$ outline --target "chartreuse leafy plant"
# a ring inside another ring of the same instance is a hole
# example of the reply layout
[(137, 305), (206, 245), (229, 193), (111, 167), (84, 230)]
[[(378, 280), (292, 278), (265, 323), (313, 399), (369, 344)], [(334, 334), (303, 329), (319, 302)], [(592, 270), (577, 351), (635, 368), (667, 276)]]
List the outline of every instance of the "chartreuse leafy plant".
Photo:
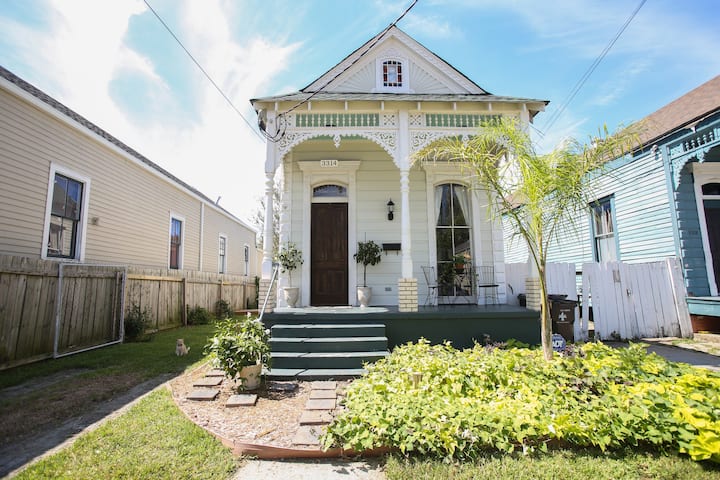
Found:
[(595, 447), (603, 451), (643, 447), (683, 453), (695, 460), (720, 461), (720, 375), (686, 365), (671, 363), (654, 354), (647, 354), (642, 343), (617, 350), (599, 343), (584, 344), (570, 356), (557, 356), (556, 361), (544, 362), (543, 351), (511, 348), (507, 350), (478, 346), (460, 352), (448, 345), (432, 345), (422, 340), (396, 348), (390, 356), (367, 367), (368, 375), (350, 384), (345, 401), (347, 410), (330, 425), (323, 439), (324, 447), (338, 446), (359, 450), (377, 447), (393, 447), (404, 453), (415, 453), (449, 459), (471, 460), (488, 451), (546, 452), (549, 447)]

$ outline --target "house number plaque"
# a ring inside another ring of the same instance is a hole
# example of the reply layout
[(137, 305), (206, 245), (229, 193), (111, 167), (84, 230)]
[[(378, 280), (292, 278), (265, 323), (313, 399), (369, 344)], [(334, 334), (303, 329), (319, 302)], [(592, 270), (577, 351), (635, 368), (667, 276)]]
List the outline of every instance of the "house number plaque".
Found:
[(327, 168), (331, 168), (338, 167), (338, 160), (320, 160), (320, 167)]

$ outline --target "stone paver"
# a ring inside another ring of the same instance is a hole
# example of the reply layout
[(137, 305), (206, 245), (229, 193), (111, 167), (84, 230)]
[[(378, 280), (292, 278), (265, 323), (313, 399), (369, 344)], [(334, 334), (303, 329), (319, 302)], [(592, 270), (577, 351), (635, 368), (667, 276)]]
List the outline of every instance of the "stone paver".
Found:
[(257, 394), (238, 394), (236, 395), (232, 395), (228, 400), (225, 407), (255, 406), (258, 396)]
[(271, 391), (286, 392), (291, 392), (297, 390), (298, 386), (298, 382), (289, 382), (271, 381), (267, 383), (267, 389)]
[(313, 381), (311, 384), (311, 389), (316, 390), (336, 390), (337, 386), (337, 382), (335, 381)]
[(225, 372), (223, 370), (219, 369), (212, 369), (205, 374), (206, 377), (223, 377), (225, 376)]
[(319, 438), (322, 433), (321, 426), (315, 426), (305, 425), (298, 428), (292, 442), (294, 445), (313, 446), (319, 446), (320, 444)]
[(194, 381), (193, 384), (194, 387), (214, 387), (219, 386), (222, 382), (224, 378), (214, 377), (206, 377)]
[(302, 412), (302, 413), (299, 421), (300, 425), (320, 425), (329, 424), (333, 420), (333, 416), (331, 412), (327, 411), (319, 410), (306, 410)]
[(310, 395), (310, 399), (335, 399), (336, 397), (336, 392), (333, 390), (311, 390)]
[(197, 390), (193, 390), (187, 397), (188, 400), (203, 401), (212, 401), (216, 398), (220, 391), (216, 389), (199, 389)]
[(335, 397), (330, 399), (310, 399), (306, 402), (305, 409), (308, 410), (333, 410), (336, 406), (336, 401)]

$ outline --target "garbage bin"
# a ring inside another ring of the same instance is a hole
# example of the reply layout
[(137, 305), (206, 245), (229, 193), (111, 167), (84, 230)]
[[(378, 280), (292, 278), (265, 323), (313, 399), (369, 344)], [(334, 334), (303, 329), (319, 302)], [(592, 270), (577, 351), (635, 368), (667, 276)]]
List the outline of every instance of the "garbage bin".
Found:
[(517, 299), (518, 297), (519, 306), (524, 307), (526, 307), (527, 303), (526, 294), (520, 293), (522, 294), (518, 294)]
[(550, 302), (550, 310), (552, 322), (552, 328), (553, 332), (562, 335), (566, 342), (574, 342), (574, 337), (573, 326), (575, 319), (575, 308), (578, 302), (571, 300), (557, 298), (557, 296), (550, 296), (556, 298), (549, 298)]

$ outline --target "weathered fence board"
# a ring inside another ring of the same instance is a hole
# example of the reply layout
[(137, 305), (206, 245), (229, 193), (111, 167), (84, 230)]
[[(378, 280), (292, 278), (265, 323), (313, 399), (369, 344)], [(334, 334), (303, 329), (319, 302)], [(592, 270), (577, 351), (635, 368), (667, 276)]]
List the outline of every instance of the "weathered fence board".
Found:
[(595, 337), (603, 340), (620, 338), (625, 339), (664, 337), (669, 336), (690, 336), (691, 331), (683, 284), (677, 259), (673, 258), (664, 261), (633, 264), (614, 262), (602, 263), (587, 263), (583, 265), (583, 306), (592, 302), (595, 326)]
[(0, 255), (0, 369), (49, 357), (80, 351), (120, 340), (122, 318), (135, 304), (151, 313), (152, 328), (161, 330), (184, 324), (186, 307), (200, 306), (212, 311), (219, 298), (227, 301), (233, 309), (243, 309), (255, 296), (255, 283), (247, 277), (220, 275), (211, 273), (67, 263)]

